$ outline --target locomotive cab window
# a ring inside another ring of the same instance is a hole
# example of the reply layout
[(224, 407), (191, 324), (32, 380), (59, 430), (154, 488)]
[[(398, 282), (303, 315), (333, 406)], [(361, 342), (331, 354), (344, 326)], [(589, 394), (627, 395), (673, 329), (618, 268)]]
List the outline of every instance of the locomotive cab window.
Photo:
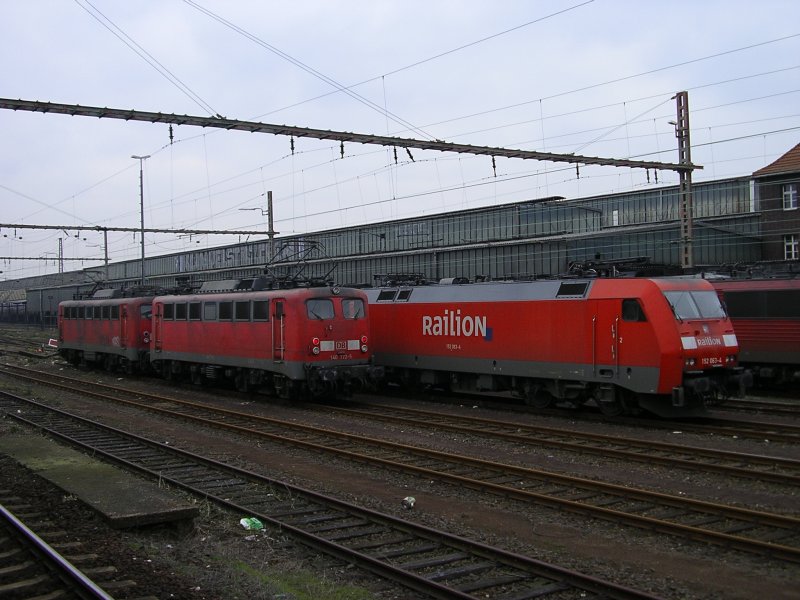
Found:
[(404, 289), (399, 291), (397, 296), (396, 301), (408, 301), (413, 290), (411, 289)]
[(190, 302), (189, 305), (189, 320), (201, 320), (201, 302)]
[(102, 309), (102, 318), (106, 320), (110, 319), (110, 306), (103, 306)]
[(163, 304), (163, 320), (174, 320), (174, 304)]
[(665, 295), (672, 308), (676, 318), (680, 320), (689, 319), (709, 319), (722, 318), (727, 317), (716, 293), (711, 291), (707, 292), (671, 291), (667, 291)]
[(93, 318), (98, 320), (102, 318), (102, 307), (100, 306), (95, 306), (93, 309)]
[(224, 301), (219, 303), (219, 320), (232, 320), (233, 314), (233, 306), (231, 301)]
[(253, 300), (253, 321), (265, 321), (269, 320), (269, 312), (268, 301), (264, 300)]
[(174, 316), (175, 320), (186, 320), (187, 316), (187, 307), (186, 303), (175, 303), (175, 314)]
[(334, 318), (334, 309), (332, 300), (328, 299), (311, 299), (306, 302), (307, 314), (309, 319), (316, 320), (325, 320)]
[(643, 310), (638, 300), (634, 299), (623, 299), (622, 304), (622, 317), (623, 321), (632, 322), (646, 322), (647, 320)]
[(342, 311), (345, 319), (360, 319), (365, 317), (365, 310), (363, 300), (358, 298), (342, 298)]
[(250, 301), (236, 301), (234, 306), (235, 310), (235, 319), (239, 321), (246, 321), (250, 320)]
[(114, 320), (118, 320), (119, 318), (119, 307), (118, 305), (115, 305), (111, 306), (111, 319)]

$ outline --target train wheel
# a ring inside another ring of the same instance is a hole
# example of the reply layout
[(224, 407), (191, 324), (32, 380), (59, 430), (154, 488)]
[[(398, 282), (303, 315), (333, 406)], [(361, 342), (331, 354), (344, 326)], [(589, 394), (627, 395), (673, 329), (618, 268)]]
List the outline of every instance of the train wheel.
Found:
[(246, 393), (250, 391), (249, 375), (249, 371), (246, 369), (239, 369), (236, 374), (234, 378), (234, 383), (237, 391)]
[(115, 369), (115, 363), (114, 356), (109, 354), (105, 354), (103, 360), (103, 367), (105, 371), (109, 372), (113, 372)]
[(175, 379), (174, 374), (172, 370), (172, 366), (171, 361), (162, 361), (161, 366), (161, 373), (164, 380), (168, 381), (172, 381)]
[(539, 409), (543, 409), (552, 406), (555, 402), (555, 397), (539, 385), (525, 383), (523, 397), (526, 405)]
[(202, 368), (200, 365), (189, 365), (189, 377), (192, 384), (198, 386), (202, 386), (204, 383), (204, 378)]
[(621, 415), (625, 413), (626, 411), (624, 403), (618, 399), (608, 402), (598, 402), (598, 405), (603, 415), (611, 417), (616, 417)]

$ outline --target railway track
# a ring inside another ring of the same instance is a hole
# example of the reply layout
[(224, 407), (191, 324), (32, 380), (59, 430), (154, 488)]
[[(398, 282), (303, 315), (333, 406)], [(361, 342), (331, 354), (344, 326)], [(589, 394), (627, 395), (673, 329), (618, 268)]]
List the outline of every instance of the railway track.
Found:
[[(227, 429), (234, 432), (335, 455), (349, 461), (357, 461), (506, 497), (691, 539), (698, 540), (800, 563), (800, 519), (792, 517), (700, 501), (537, 470), (496, 463), (368, 438), (180, 400), (78, 381), (82, 387), (80, 393), (203, 424)], [(47, 375), (41, 382), (72, 391), (75, 384), (58, 383), (52, 380), (62, 378)], [(104, 391), (92, 391), (90, 386)]]
[(792, 459), (725, 451), (661, 442), (583, 432), (578, 430), (525, 424), (510, 421), (444, 413), (437, 411), (375, 404), (359, 403), (361, 407), (355, 408), (320, 406), (319, 409), (350, 416), (413, 426), (418, 428), (443, 430), (526, 444), (563, 449), (579, 453), (667, 466), (697, 471), (712, 472), (792, 486), (800, 485), (800, 461)]
[[(59, 542), (65, 533), (45, 515), (31, 512), (24, 499), (11, 496), (0, 490), (0, 597), (40, 599), (71, 598), (83, 600), (115, 600), (106, 592), (113, 590), (118, 598), (136, 598), (134, 581), (113, 580), (117, 574), (114, 568), (103, 564), (97, 555), (83, 552), (80, 544)], [(42, 538), (24, 523), (23, 519), (29, 522), (35, 522)], [(70, 553), (66, 559), (57, 548)], [(95, 583), (90, 577), (97, 579), (101, 583)]]
[[(520, 404), (496, 401), (487, 402), (485, 397), (474, 394), (459, 393), (450, 393), (448, 397), (433, 395), (422, 396), (427, 400), (431, 400), (438, 403), (455, 404), (474, 403), (487, 408), (493, 408), (514, 413), (532, 414), (541, 416), (560, 417), (580, 421), (602, 422), (612, 425), (624, 425), (651, 429), (658, 428), (669, 430), (678, 429), (687, 432), (731, 436), (759, 440), (767, 439), (773, 442), (800, 443), (800, 425), (795, 423), (754, 421), (750, 420), (733, 419), (722, 409), (716, 410), (705, 417), (673, 421), (656, 418), (646, 418), (629, 416), (607, 417), (598, 412), (561, 408), (533, 409)], [(796, 411), (790, 414), (799, 415)]]
[(800, 403), (787, 401), (774, 401), (763, 399), (728, 399), (721, 408), (724, 411), (737, 411), (760, 414), (764, 414), (795, 417), (800, 417)]
[(651, 595), (426, 527), (348, 503), (122, 431), (17, 396), (1, 392), (0, 406), (9, 417), (162, 482), (185, 490), (242, 514), (258, 518), (266, 525), (278, 528), (307, 545), (435, 598), (583, 598), (654, 599)]

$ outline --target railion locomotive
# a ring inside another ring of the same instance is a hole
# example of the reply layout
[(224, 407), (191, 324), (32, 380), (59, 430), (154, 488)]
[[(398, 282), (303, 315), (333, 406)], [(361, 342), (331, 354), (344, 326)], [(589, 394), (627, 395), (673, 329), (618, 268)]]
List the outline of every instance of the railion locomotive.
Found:
[(375, 362), (387, 368), (387, 377), (401, 382), (468, 391), (512, 391), (537, 408), (566, 403), (576, 406), (593, 401), (608, 415), (647, 411), (663, 416), (693, 415), (733, 394), (741, 394), (750, 377), (738, 365), (738, 341), (731, 322), (708, 281), (685, 279), (602, 279), (598, 278), (385, 287), (368, 290)]
[(326, 286), (256, 289), (261, 285), (249, 285), (245, 290), (241, 282), (214, 282), (211, 291), (201, 289), (200, 293), (167, 295), (141, 298), (110, 298), (62, 302), (59, 306), (59, 352), (71, 362), (101, 364), (110, 371), (122, 366), (127, 371), (154, 371), (169, 380), (188, 379), (197, 384), (215, 380), (230, 380), (242, 391), (263, 388), (281, 397), (292, 398), (302, 395), (316, 396), (346, 394), (363, 386), (383, 371), (371, 365), (370, 326), (366, 296), (361, 290)]

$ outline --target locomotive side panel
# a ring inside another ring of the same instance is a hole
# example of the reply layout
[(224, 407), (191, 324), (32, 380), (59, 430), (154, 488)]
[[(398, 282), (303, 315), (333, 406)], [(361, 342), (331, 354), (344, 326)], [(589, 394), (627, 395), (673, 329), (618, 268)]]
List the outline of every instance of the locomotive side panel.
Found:
[(653, 393), (659, 389), (660, 365), (659, 341), (639, 302), (634, 299), (635, 311), (627, 306), (623, 315), (623, 299), (601, 297), (587, 301), (583, 296), (589, 292), (590, 283), (579, 284), (580, 290), (562, 286), (557, 282), (517, 283), (477, 284), (472, 286), (416, 288), (412, 290), (379, 290), (368, 291), (377, 362), (392, 367), (466, 373), (479, 373), (506, 380), (483, 385), (489, 389), (510, 388), (514, 383), (513, 378), (535, 378), (604, 383), (612, 380), (634, 390)]
[(300, 288), (300, 289), (189, 296), (168, 296), (156, 298), (154, 305), (152, 356), (157, 369), (167, 378), (188, 374), (196, 382), (220, 376), (234, 379), (240, 390), (262, 385), (273, 387), (280, 395), (293, 395), (299, 385), (316, 394), (339, 388), (360, 385), (371, 376), (369, 333), (366, 300), (363, 293), (357, 290), (337, 290), (333, 293), (330, 288)]
[(536, 406), (547, 406), (555, 400), (577, 405), (592, 399), (609, 415), (641, 406), (658, 413), (663, 406), (681, 409), (712, 402), (728, 393), (729, 377), (735, 365), (736, 343), (731, 326), (708, 282), (661, 282), (647, 279), (597, 280), (551, 280), (535, 282), (503, 282), (368, 290), (377, 362), (395, 371), (395, 378), (427, 385), (482, 390), (513, 390)]
[[(371, 306), (376, 359), (381, 363), (413, 368), (424, 358), (432, 368), (471, 371), (477, 369), (515, 376), (596, 379), (615, 378), (622, 367), (628, 367), (627, 380), (633, 380), (639, 374), (646, 390), (655, 392), (658, 386), (658, 346), (654, 330), (646, 321), (626, 322), (621, 318), (621, 300), (601, 300), (592, 302), (560, 301), (530, 303), (510, 301), (488, 305), (480, 303), (438, 303), (376, 304)], [(636, 375), (632, 371), (634, 367), (641, 368)]]
[(62, 302), (59, 306), (59, 347), (63, 354), (76, 363), (102, 361), (107, 369), (111, 370), (122, 365), (129, 369), (145, 360), (149, 347), (150, 313), (150, 298), (135, 298), (129, 299), (92, 300)]

